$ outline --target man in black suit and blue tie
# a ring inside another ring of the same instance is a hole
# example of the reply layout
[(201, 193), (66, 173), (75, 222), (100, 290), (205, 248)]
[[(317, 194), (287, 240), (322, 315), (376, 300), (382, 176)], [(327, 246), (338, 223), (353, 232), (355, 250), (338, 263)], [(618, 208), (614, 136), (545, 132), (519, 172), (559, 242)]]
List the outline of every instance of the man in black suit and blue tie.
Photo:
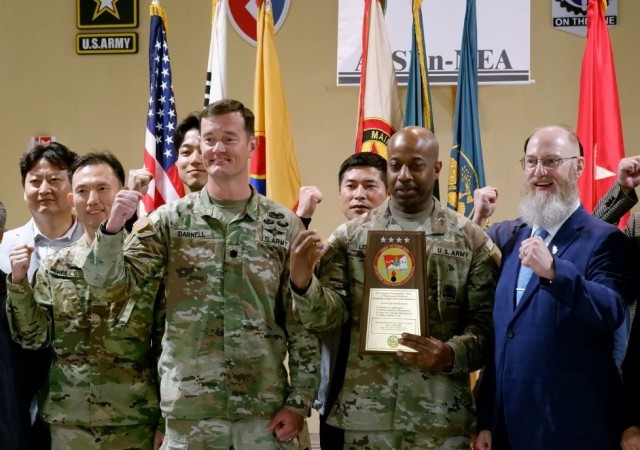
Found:
[[(537, 130), (525, 141), (525, 154), (522, 160), (524, 180), (521, 191), (520, 218), (496, 224), (487, 231), (504, 255), (496, 294), (494, 310), (495, 350), (494, 363), (487, 366), (480, 391), (479, 408), (479, 448), (526, 450), (550, 449), (577, 450), (610, 450), (618, 445), (621, 432), (619, 418), (622, 382), (614, 357), (614, 333), (625, 320), (627, 301), (633, 300), (630, 262), (633, 258), (628, 239), (620, 231), (588, 214), (579, 203), (577, 180), (585, 167), (581, 147), (574, 131), (564, 126), (549, 126)], [(477, 213), (486, 220), (496, 205), (487, 200)]]

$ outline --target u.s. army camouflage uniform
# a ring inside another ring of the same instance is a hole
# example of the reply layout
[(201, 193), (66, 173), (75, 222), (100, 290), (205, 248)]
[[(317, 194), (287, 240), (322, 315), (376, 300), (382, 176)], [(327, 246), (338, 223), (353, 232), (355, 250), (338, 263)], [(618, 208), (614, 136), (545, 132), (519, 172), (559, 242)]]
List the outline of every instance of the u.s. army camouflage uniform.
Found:
[[(289, 285), (289, 245), (302, 229), (301, 221), (290, 211), (253, 191), (246, 207), (229, 222), (214, 204), (205, 189), (160, 208), (137, 223), (122, 252), (122, 234), (108, 235), (100, 231), (85, 265), (86, 278), (94, 285), (104, 287), (116, 296), (160, 272), (166, 287), (166, 324), (159, 370), (161, 378), (161, 409), (169, 424), (172, 419), (191, 420), (218, 418), (232, 421), (258, 418), (271, 419), (280, 408), (285, 407), (306, 417), (317, 389), (319, 353), (318, 339), (293, 318)], [(289, 355), (290, 385), (284, 362), (287, 351)]]
[[(12, 338), (26, 349), (52, 348), (54, 358), (48, 379), (48, 387), (41, 399), (40, 413), (52, 429), (52, 447), (77, 449), (108, 448), (107, 440), (122, 438), (121, 433), (138, 448), (151, 448), (153, 436), (160, 416), (156, 365), (157, 355), (152, 352), (159, 344), (160, 330), (154, 329), (155, 296), (140, 289), (131, 289), (130, 294), (110, 299), (93, 295), (83, 276), (82, 266), (89, 249), (84, 235), (75, 243), (58, 251), (44, 260), (36, 273), (32, 288), (26, 279), (21, 284), (12, 284), (9, 275), (7, 309)], [(94, 430), (96, 436), (102, 436), (102, 440), (90, 448), (84, 441), (74, 446), (73, 441), (63, 437), (78, 434), (91, 435), (81, 430)], [(157, 285), (158, 280), (150, 280), (148, 285)]]
[[(455, 449), (469, 447), (474, 405), (469, 386), (469, 373), (482, 367), (485, 362), (485, 351), (491, 342), (493, 301), (498, 267), (499, 254), (482, 230), (460, 215), (443, 207), (434, 199), (435, 206), (430, 218), (417, 229), (426, 233), (427, 294), (430, 332), (432, 336), (449, 344), (455, 353), (455, 364), (446, 372), (432, 372), (407, 363), (393, 354), (358, 354), (367, 236), (368, 230), (402, 230), (390, 215), (389, 200), (378, 208), (339, 227), (330, 239), (331, 245), (321, 262), (318, 273), (304, 295), (294, 294), (295, 313), (309, 329), (324, 331), (340, 325), (350, 316), (352, 320), (350, 348), (344, 385), (326, 423), (345, 429), (346, 448), (384, 448), (386, 442), (399, 448)], [(368, 431), (376, 435), (377, 444), (366, 436)]]

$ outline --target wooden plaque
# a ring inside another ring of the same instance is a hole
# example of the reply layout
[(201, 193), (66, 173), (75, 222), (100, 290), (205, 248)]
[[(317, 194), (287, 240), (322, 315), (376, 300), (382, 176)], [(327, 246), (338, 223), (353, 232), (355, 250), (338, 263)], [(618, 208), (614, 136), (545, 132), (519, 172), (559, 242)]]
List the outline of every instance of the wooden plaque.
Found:
[(399, 350), (413, 352), (414, 350), (399, 344), (398, 340), (403, 332), (429, 337), (426, 295), (426, 267), (425, 250), (426, 242), (424, 232), (409, 232), (369, 230), (368, 235), (365, 262), (364, 294), (361, 312), (360, 345), (360, 354), (395, 352)]

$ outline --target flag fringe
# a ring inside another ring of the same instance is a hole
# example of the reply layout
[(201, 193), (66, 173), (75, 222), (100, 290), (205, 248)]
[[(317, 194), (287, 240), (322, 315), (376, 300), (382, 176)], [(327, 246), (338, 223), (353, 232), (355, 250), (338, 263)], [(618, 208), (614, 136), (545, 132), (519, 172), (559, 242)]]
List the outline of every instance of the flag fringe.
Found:
[(168, 30), (168, 22), (164, 9), (160, 6), (158, 1), (157, 0), (153, 0), (153, 2), (150, 6), (150, 14), (151, 16), (155, 15), (161, 18), (162, 21), (164, 26), (165, 32), (168, 36), (169, 31)]

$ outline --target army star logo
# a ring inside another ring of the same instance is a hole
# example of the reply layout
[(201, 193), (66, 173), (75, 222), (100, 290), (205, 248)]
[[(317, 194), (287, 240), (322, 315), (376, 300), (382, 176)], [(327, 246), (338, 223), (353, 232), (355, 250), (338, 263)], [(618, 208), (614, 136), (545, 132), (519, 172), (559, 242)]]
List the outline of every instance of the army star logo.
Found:
[(107, 12), (115, 17), (120, 21), (120, 17), (116, 6), (115, 4), (120, 0), (93, 0), (96, 4), (96, 8), (92, 20), (94, 20), (98, 17), (105, 12)]

